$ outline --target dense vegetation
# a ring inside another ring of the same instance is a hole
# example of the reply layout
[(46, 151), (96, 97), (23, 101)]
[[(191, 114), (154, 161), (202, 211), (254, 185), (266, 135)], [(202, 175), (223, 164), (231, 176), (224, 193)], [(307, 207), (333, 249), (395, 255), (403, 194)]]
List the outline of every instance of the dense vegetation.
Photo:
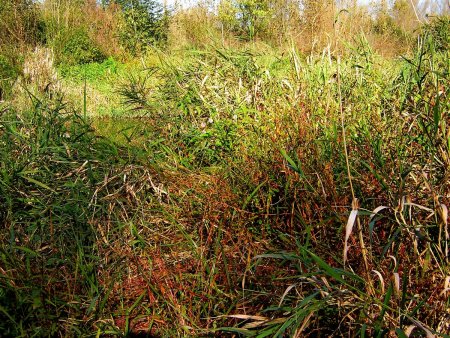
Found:
[(227, 0), (203, 3), (189, 8), (170, 8), (151, 0), (90, 1), (78, 0), (0, 0), (0, 337), (57, 336), (130, 336), (138, 334), (151, 337), (212, 336), (296, 337), (306, 336), (447, 337), (450, 333), (450, 284), (448, 208), (450, 204), (450, 96), (449, 20), (445, 7), (425, 7), (427, 3), (401, 0), (371, 8), (328, 1)]

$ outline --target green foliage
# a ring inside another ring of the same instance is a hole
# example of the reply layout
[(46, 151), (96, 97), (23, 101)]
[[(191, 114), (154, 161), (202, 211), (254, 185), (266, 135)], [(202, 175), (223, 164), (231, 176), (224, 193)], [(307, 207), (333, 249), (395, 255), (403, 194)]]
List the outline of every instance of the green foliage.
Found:
[(160, 3), (154, 0), (119, 0), (115, 1), (122, 7), (124, 18), (124, 24), (119, 33), (121, 42), (126, 49), (135, 55), (140, 53), (152, 46), (163, 46), (167, 40), (167, 36), (169, 20), (169, 15), (162, 7)]
[[(160, 67), (152, 68), (145, 80), (129, 82), (122, 92), (134, 109), (154, 122), (151, 134), (164, 136), (147, 146), (158, 156), (157, 162), (186, 170), (204, 173), (214, 170), (231, 182), (234, 193), (239, 196), (239, 207), (250, 215), (237, 229), (247, 228), (255, 238), (269, 238), (269, 243), (284, 252), (257, 256), (258, 261), (250, 269), (254, 284), (246, 280), (247, 288), (255, 288), (254, 313), (258, 320), (242, 315), (248, 321), (223, 330), (254, 336), (291, 336), (302, 329), (305, 336), (313, 336), (318, 330), (326, 335), (363, 332), (370, 336), (381, 336), (388, 331), (400, 331), (415, 323), (437, 330), (446, 304), (439, 302), (439, 308), (423, 304), (432, 295), (420, 286), (431, 281), (427, 276), (433, 267), (447, 271), (443, 220), (436, 216), (441, 212), (435, 198), (446, 204), (449, 156), (447, 83), (449, 74), (446, 53), (436, 52), (429, 38), (425, 38), (411, 59), (387, 60), (375, 54), (364, 36), (359, 36), (338, 65), (336, 60), (312, 56), (305, 60), (294, 49), (286, 56), (270, 57), (269, 53), (220, 49), (185, 53), (183, 63), (163, 56)], [(356, 233), (350, 252), (350, 264), (355, 271), (347, 270), (341, 259), (343, 227), (351, 209), (335, 207), (351, 203), (346, 160), (343, 149), (341, 117), (344, 121), (349, 153), (349, 168), (354, 190), (362, 206), (352, 214), (361, 222), (361, 236), (370, 249), (368, 270), (364, 265)], [(257, 274), (259, 265), (274, 271), (264, 286), (264, 273)], [(384, 279), (375, 290), (372, 270), (376, 270)], [(388, 256), (395, 257), (396, 267), (401, 266), (402, 275), (386, 262)], [(427, 263), (417, 264), (417, 254), (429, 252)], [(369, 211), (381, 206), (384, 214), (370, 217)], [(388, 282), (393, 275), (401, 280), (401, 289)], [(415, 211), (409, 197), (425, 207)], [(260, 312), (262, 300), (267, 293), (266, 311)], [(273, 299), (273, 285), (280, 285), (277, 298)], [(407, 303), (417, 303), (417, 312), (409, 310)], [(291, 256), (283, 251), (297, 243)], [(336, 85), (338, 70), (341, 93)], [(415, 277), (411, 277), (403, 271), (414, 271)], [(272, 258), (280, 258), (281, 264), (273, 263)], [(447, 272), (435, 275), (442, 280)]]
[(241, 0), (233, 1), (225, 0), (220, 3), (219, 10), (219, 18), (225, 26), (227, 28), (233, 30), (242, 37), (249, 40), (253, 40), (255, 37), (265, 33), (272, 13), (270, 6), (270, 1), (262, 0)]
[(2, 55), (0, 55), (0, 79), (4, 80), (8, 80), (14, 78), (17, 74), (18, 73), (17, 69), (10, 61), (6, 56)]
[(229, 0), (221, 0), (218, 6), (218, 18), (223, 26), (224, 30), (235, 31), (239, 28), (238, 27), (239, 23), (237, 13), (238, 15), (238, 8), (235, 6), (233, 1)]
[(402, 38), (404, 38), (406, 32), (401, 29), (397, 24), (393, 17), (388, 14), (381, 14), (379, 15), (378, 15), (373, 25), (373, 29), (376, 34), (383, 35), (389, 35), (393, 37)]
[[(93, 336), (144, 333), (157, 336), (201, 336), (226, 332), (259, 337), (374, 336), (392, 335), (444, 335), (449, 329), (448, 277), (450, 273), (448, 224), (450, 149), (448, 113), (450, 105), (448, 51), (441, 48), (446, 29), (440, 27), (422, 36), (414, 54), (391, 60), (377, 55), (364, 35), (357, 35), (342, 54), (301, 55), (294, 46), (282, 51), (252, 43), (240, 48), (215, 48), (155, 54), (125, 67), (112, 58), (99, 62), (66, 61), (59, 65), (62, 86), (82, 92), (83, 114), (98, 97), (89, 94), (92, 87), (105, 85), (109, 96), (121, 99), (128, 115), (87, 119), (71, 107), (81, 102), (62, 102), (53, 91), (40, 100), (25, 90), (33, 104), (17, 110), (14, 102), (0, 108), (0, 225), (0, 311), (0, 336)], [(234, 4), (229, 13), (253, 12), (243, 22), (237, 13), (224, 18), (246, 38), (257, 38), (264, 29), (267, 8), (252, 0)], [(12, 53), (0, 59), (4, 79), (13, 79), (19, 71)], [(63, 44), (70, 31), (61, 32), (60, 53), (67, 58), (85, 44), (86, 32), (80, 43)], [(348, 259), (342, 260), (343, 247)]]
[[(100, 303), (93, 308), (92, 299), (102, 299), (105, 289), (98, 281), (95, 268), (98, 264), (96, 244), (96, 231), (90, 220), (102, 218), (108, 208), (92, 202), (92, 198), (99, 193), (104, 177), (131, 159), (109, 141), (94, 134), (90, 124), (75, 112), (68, 110), (61, 101), (49, 102), (36, 100), (31, 112), (19, 114), (9, 108), (2, 112), (0, 123), (0, 222), (3, 226), (0, 232), (0, 265), (3, 271), (8, 271), (9, 277), (0, 279), (0, 333), (4, 336), (51, 336), (63, 332), (67, 335), (80, 335), (84, 332), (92, 332), (91, 322), (102, 310)], [(83, 325), (74, 323), (60, 324), (69, 320), (73, 314), (77, 317), (84, 312)], [(66, 282), (72, 285), (69, 289), (65, 288)]]
[[(386, 37), (389, 43), (394, 43), (403, 47), (405, 50), (414, 48), (414, 44), (418, 34), (418, 29), (420, 25), (413, 7), (412, 2), (403, 0), (396, 0), (389, 9), (384, 2), (374, 19), (372, 19), (372, 32), (377, 36), (382, 37)], [(389, 47), (387, 45), (385, 50), (389, 51)], [(395, 49), (395, 44), (391, 48)]]
[(98, 62), (93, 62), (85, 64), (70, 65), (66, 64), (61, 64), (58, 68), (62, 76), (67, 79), (74, 81), (78, 83), (82, 83), (85, 79), (89, 82), (99, 82), (106, 81), (109, 77), (113, 77), (117, 75), (122, 66), (118, 61), (111, 57), (100, 63)]
[(41, 20), (35, 3), (30, 0), (0, 0), (0, 96), (0, 100), (6, 98), (9, 94), (13, 85), (21, 71), (23, 60), (23, 55), (26, 50), (42, 40), (43, 30), (43, 25)]
[(13, 85), (20, 73), (20, 69), (18, 64), (17, 55), (12, 56), (16, 58), (11, 61), (12, 57), (0, 53), (0, 101), (8, 97), (10, 93), (11, 89)]
[(436, 51), (440, 51), (444, 52), (450, 50), (450, 16), (440, 16), (442, 17), (432, 18), (431, 22), (424, 27), (425, 32), (431, 35), (433, 41), (435, 45)]
[(56, 57), (58, 63), (63, 63), (70, 65), (84, 64), (94, 62), (101, 62), (105, 60), (106, 56), (99, 47), (89, 36), (87, 32), (84, 28), (71, 29), (65, 29), (60, 32), (54, 43), (54, 46), (57, 52)]

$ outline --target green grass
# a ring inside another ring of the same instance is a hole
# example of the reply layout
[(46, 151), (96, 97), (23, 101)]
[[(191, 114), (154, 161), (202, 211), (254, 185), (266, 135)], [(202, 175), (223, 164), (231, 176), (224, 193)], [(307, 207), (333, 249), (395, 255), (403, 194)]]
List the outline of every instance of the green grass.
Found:
[[(68, 97), (70, 104), (44, 93), (24, 108), (6, 102), (0, 109), (0, 221), (5, 225), (0, 232), (0, 332), (5, 336), (68, 336), (123, 335), (140, 332), (162, 337), (235, 335), (260, 337), (331, 336), (400, 336), (434, 334), (441, 337), (449, 333), (448, 252), (448, 229), (450, 142), (448, 124), (450, 67), (447, 50), (439, 50), (430, 36), (424, 35), (414, 54), (393, 60), (376, 55), (364, 37), (355, 39), (339, 62), (324, 55), (306, 57), (293, 48), (283, 54), (275, 50), (208, 48), (179, 55), (154, 52), (141, 62), (147, 67), (121, 65), (114, 61), (60, 69), (69, 87), (82, 90), (86, 79), (87, 118), (81, 115), (83, 95)], [(114, 105), (91, 105), (90, 88), (109, 98)], [(344, 259), (344, 241), (348, 246), (346, 263)]]

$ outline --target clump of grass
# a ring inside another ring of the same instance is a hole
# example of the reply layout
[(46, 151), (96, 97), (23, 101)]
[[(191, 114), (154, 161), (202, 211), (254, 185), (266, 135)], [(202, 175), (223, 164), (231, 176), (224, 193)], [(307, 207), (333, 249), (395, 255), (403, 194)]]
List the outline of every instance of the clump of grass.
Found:
[[(348, 213), (347, 225), (343, 231), (344, 254), (342, 259), (336, 255), (331, 244), (339, 232), (320, 226), (325, 214), (334, 210), (316, 209), (315, 215), (306, 222), (306, 228), (295, 235), (298, 248), (295, 253), (277, 253), (258, 256), (259, 260), (277, 259), (283, 261), (285, 271), (298, 270), (298, 276), (288, 272), (276, 280), (284, 283), (286, 292), (278, 294), (279, 302), (263, 311), (234, 317), (248, 320), (237, 327), (229, 329), (249, 336), (314, 335), (316, 330), (338, 336), (350, 331), (361, 335), (380, 336), (391, 333), (406, 337), (416, 332), (428, 336), (444, 336), (448, 331), (448, 296), (445, 287), (449, 271), (446, 227), (448, 223), (447, 207), (449, 194), (447, 157), (449, 153), (447, 129), (447, 121), (441, 109), (448, 110), (448, 91), (444, 90), (441, 83), (448, 81), (448, 66), (440, 62), (446, 56), (435, 51), (433, 42), (426, 36), (421, 40), (413, 58), (404, 60), (399, 77), (393, 80), (397, 95), (381, 93), (383, 101), (375, 105), (364, 97), (370, 88), (361, 93), (353, 81), (345, 72), (342, 81), (344, 95), (342, 101), (347, 130), (349, 155), (331, 159), (335, 174), (341, 172), (341, 180), (347, 175), (354, 183), (355, 193), (368, 210), (356, 205)], [(312, 174), (306, 171), (311, 160), (298, 161), (283, 151), (283, 155), (289, 166), (309, 187)], [(369, 116), (351, 116), (356, 97), (369, 107), (378, 108), (381, 115), (371, 112)], [(366, 67), (357, 66), (364, 71), (360, 77), (363, 82), (370, 81), (373, 64), (370, 60)], [(343, 138), (333, 147), (335, 154), (344, 154), (345, 142)], [(354, 239), (353, 223), (361, 220), (360, 241)], [(382, 131), (367, 122), (374, 118), (388, 127)], [(344, 219), (335, 218), (337, 228), (343, 229)], [(377, 197), (370, 193), (368, 189), (381, 189)], [(306, 204), (304, 198), (297, 198), (296, 203)], [(350, 195), (353, 189), (349, 185), (345, 190), (340, 187)], [(349, 252), (349, 270), (344, 269)], [(299, 214), (304, 214), (303, 207), (297, 209)], [(328, 322), (332, 318), (337, 318), (335, 323)], [(328, 333), (325, 328), (336, 328)], [(289, 293), (293, 295), (288, 306)], [(424, 285), (437, 285), (430, 289)], [(318, 237), (316, 233), (323, 233), (323, 237)]]
[[(108, 176), (114, 176), (127, 166), (128, 158), (112, 143), (95, 135), (88, 122), (74, 112), (67, 109), (62, 101), (48, 102), (34, 98), (31, 111), (20, 113), (8, 108), (3, 111), (0, 124), (1, 152), (2, 164), (0, 186), (2, 205), (0, 215), (3, 226), (1, 253), (2, 290), (1, 297), (1, 332), (7, 336), (52, 335), (64, 332), (68, 335), (89, 331), (96, 315), (94, 310), (108, 291), (99, 284), (97, 273), (100, 259), (96, 243), (98, 234), (93, 221), (103, 219), (110, 213), (104, 204), (97, 202), (109, 194), (108, 189), (113, 188), (114, 183), (108, 184)], [(85, 323), (80, 327), (81, 319)]]

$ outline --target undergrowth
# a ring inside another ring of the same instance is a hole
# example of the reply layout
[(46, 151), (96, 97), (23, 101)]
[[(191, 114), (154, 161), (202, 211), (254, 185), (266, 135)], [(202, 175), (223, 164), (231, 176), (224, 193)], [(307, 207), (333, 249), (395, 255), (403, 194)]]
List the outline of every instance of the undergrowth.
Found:
[[(245, 336), (268, 337), (333, 336), (448, 336), (450, 284), (448, 210), (450, 194), (449, 65), (448, 50), (443, 50), (430, 33), (423, 33), (414, 54), (393, 61), (374, 54), (364, 36), (356, 37), (342, 58), (332, 56), (330, 51), (317, 56), (304, 56), (293, 47), (282, 55), (250, 49), (209, 48), (185, 52), (183, 60), (156, 51), (159, 62), (121, 78), (113, 87), (129, 114), (119, 117), (95, 117), (73, 108), (55, 95), (31, 96), (28, 109), (4, 102), (0, 109), (1, 203), (0, 330), (4, 336), (62, 336), (147, 334), (151, 336)], [(115, 64), (83, 66), (84, 73), (106, 74)], [(90, 101), (85, 88), (83, 99)]]

